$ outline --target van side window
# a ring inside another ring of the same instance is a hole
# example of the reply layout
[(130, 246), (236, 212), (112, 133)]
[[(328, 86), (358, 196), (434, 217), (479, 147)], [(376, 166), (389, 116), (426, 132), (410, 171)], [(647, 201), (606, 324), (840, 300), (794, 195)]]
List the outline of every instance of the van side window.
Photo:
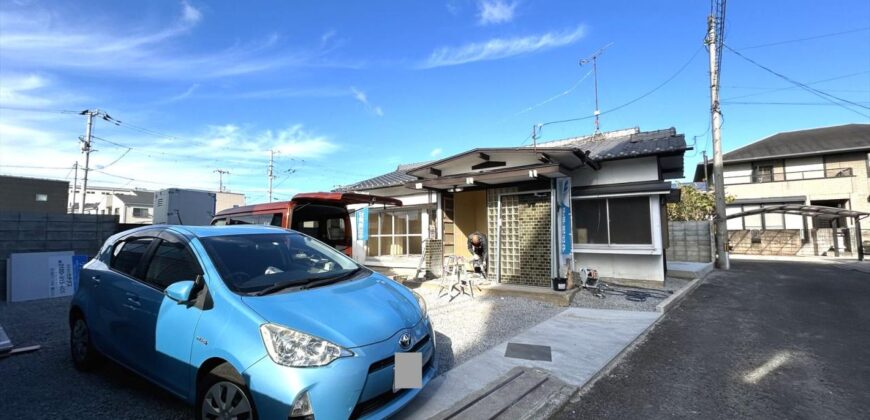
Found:
[(273, 213), (271, 220), (270, 225), (280, 227), (284, 226), (282, 225), (283, 218), (281, 213), (275, 213), (274, 215)]
[(212, 225), (217, 226), (223, 226), (227, 224), (227, 223), (226, 219), (222, 219), (213, 220)]
[(136, 276), (135, 271), (145, 253), (152, 242), (154, 238), (138, 238), (126, 241), (115, 246), (111, 260), (110, 267), (115, 270), (131, 276)]
[(144, 280), (157, 288), (162, 290), (171, 284), (179, 281), (188, 280), (195, 280), (197, 276), (204, 273), (193, 255), (183, 244), (172, 242), (162, 241), (156, 250), (151, 260)]

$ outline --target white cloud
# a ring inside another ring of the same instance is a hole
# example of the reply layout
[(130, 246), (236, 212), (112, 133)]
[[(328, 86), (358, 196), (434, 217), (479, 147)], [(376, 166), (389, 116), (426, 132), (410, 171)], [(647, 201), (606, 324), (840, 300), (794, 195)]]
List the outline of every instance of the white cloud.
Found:
[(34, 9), (23, 12), (0, 11), (0, 25), (3, 29), (3, 35), (0, 39), (0, 49), (4, 54), (4, 67), (74, 70), (91, 73), (98, 72), (124, 77), (139, 76), (169, 79), (213, 78), (260, 72), (290, 67), (330, 67), (359, 66), (359, 62), (350, 64), (327, 59), (324, 49), (306, 50), (281, 48), (281, 38), (276, 34), (252, 42), (240, 43), (221, 49), (199, 52), (184, 50), (182, 41), (203, 19), (202, 13), (187, 2), (181, 2), (178, 17), (161, 27), (123, 26), (114, 21), (82, 16), (63, 16), (49, 11)]
[(194, 83), (186, 90), (180, 94), (173, 96), (166, 101), (169, 102), (175, 102), (183, 100), (189, 97), (198, 89), (200, 85), (198, 83)]
[(201, 20), (202, 16), (200, 11), (192, 6), (186, 1), (182, 1), (182, 5), (183, 11), (182, 17), (184, 21), (195, 24)]
[[(178, 133), (178, 138), (162, 139), (113, 126), (98, 120), (95, 125), (95, 152), (91, 154), (90, 165), (96, 170), (90, 174), (91, 185), (122, 186), (156, 189), (174, 186), (192, 188), (217, 189), (217, 179), (212, 172), (217, 167), (231, 170), (231, 188), (242, 191), (264, 189), (266, 184), (265, 170), (268, 160), (267, 150), (277, 150), (276, 167), (282, 170), (292, 167), (292, 159), (319, 160), (340, 150), (341, 146), (327, 136), (313, 132), (300, 124), (293, 124), (277, 130), (255, 129), (241, 125), (231, 124), (204, 127), (189, 133)], [(75, 115), (67, 119), (55, 119), (49, 124), (39, 121), (14, 120), (4, 111), (0, 134), (0, 173), (61, 179), (67, 174), (72, 181), (70, 168), (74, 161), (83, 162), (76, 137), (84, 131), (82, 117)], [(114, 145), (102, 139), (123, 145)], [(129, 146), (130, 152), (124, 155)]]
[(354, 87), (351, 87), (351, 92), (355, 100), (361, 103), (367, 110), (380, 117), (384, 115), (383, 109), (379, 106), (371, 104), (365, 92), (358, 89)]
[(442, 148), (435, 148), (430, 152), (430, 156), (432, 157), (436, 157), (441, 155), (443, 152)]
[(515, 9), (518, 4), (516, 3), (509, 3), (503, 0), (480, 0), (478, 4), (479, 13), (478, 18), (478, 23), (482, 25), (496, 24), (509, 22), (513, 20)]
[(431, 68), (458, 65), (473, 62), (500, 59), (559, 47), (575, 43), (584, 36), (585, 29), (582, 25), (572, 31), (554, 32), (515, 38), (495, 38), (484, 42), (472, 43), (457, 47), (439, 47), (418, 67), (423, 68)]

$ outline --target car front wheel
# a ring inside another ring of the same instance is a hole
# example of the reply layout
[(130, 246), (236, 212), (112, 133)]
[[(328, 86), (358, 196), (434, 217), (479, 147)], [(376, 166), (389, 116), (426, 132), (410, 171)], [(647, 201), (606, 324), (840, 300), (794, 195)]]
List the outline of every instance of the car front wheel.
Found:
[(256, 418), (253, 404), (242, 378), (231, 366), (224, 364), (209, 372), (200, 387), (201, 391), (197, 400), (197, 419), (229, 419), (248, 420)]
[(70, 346), (72, 359), (76, 369), (83, 371), (89, 371), (94, 369), (102, 360), (101, 356), (93, 346), (88, 325), (82, 317), (78, 315), (71, 324), (70, 333)]

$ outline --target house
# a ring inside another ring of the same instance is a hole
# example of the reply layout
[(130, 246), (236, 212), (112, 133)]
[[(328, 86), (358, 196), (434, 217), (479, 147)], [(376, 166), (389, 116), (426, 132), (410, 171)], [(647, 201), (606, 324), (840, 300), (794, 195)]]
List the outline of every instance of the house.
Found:
[(610, 281), (661, 287), (665, 277), (665, 253), (667, 234), (665, 203), (674, 197), (670, 180), (683, 177), (683, 155), (687, 148), (684, 137), (673, 128), (646, 132), (633, 128), (572, 138), (525, 147), (476, 148), (439, 160), (398, 166), (395, 171), (339, 188), (343, 191), (360, 192), (396, 198), (404, 202), (402, 207), (358, 206), (352, 209), (368, 221), (353, 226), (354, 258), (374, 268), (393, 271), (414, 270), (428, 252), (428, 262), (443, 255), (469, 256), (465, 240), (472, 232), (481, 232), (489, 238), (488, 278), (499, 283), (550, 288), (553, 277), (565, 277), (567, 270), (588, 267), (597, 269), (602, 278)]
[[(723, 155), (725, 193), (736, 198), (726, 207), (729, 214), (783, 204), (797, 204), (833, 207), (870, 213), (870, 124), (848, 124), (844, 125), (778, 133), (757, 141)], [(836, 229), (842, 251), (849, 252), (854, 248), (854, 219), (845, 217), (838, 218), (806, 217), (796, 214), (770, 213), (729, 219), (727, 223), (732, 247), (736, 253), (759, 253), (786, 255), (820, 255), (827, 252), (833, 233), (819, 234), (818, 229)], [(694, 177), (695, 181), (704, 181), (704, 165), (698, 165)], [(870, 238), (866, 232), (864, 238)]]
[(0, 211), (13, 211), (63, 214), (67, 212), (67, 198), (69, 186), (69, 182), (56, 180), (11, 176), (0, 176)]
[[(153, 202), (154, 192), (140, 189), (88, 186), (85, 201), (85, 214), (100, 214), (119, 215), (119, 223), (140, 224), (151, 224), (153, 216)], [(81, 202), (81, 189), (76, 187), (74, 191), (70, 188), (68, 208), (71, 213), (79, 213)]]

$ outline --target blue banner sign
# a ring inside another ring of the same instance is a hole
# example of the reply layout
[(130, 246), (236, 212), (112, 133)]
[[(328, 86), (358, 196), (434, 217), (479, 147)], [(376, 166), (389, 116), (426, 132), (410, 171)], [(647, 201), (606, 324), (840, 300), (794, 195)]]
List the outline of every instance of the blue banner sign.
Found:
[(557, 227), (559, 242), (559, 264), (558, 264), (560, 276), (566, 276), (568, 271), (573, 268), (573, 252), (571, 202), (571, 179), (567, 177), (556, 178)]
[(364, 207), (366, 208), (358, 209), (355, 213), (355, 218), (357, 237), (356, 239), (364, 241), (368, 240), (369, 232), (369, 207)]

